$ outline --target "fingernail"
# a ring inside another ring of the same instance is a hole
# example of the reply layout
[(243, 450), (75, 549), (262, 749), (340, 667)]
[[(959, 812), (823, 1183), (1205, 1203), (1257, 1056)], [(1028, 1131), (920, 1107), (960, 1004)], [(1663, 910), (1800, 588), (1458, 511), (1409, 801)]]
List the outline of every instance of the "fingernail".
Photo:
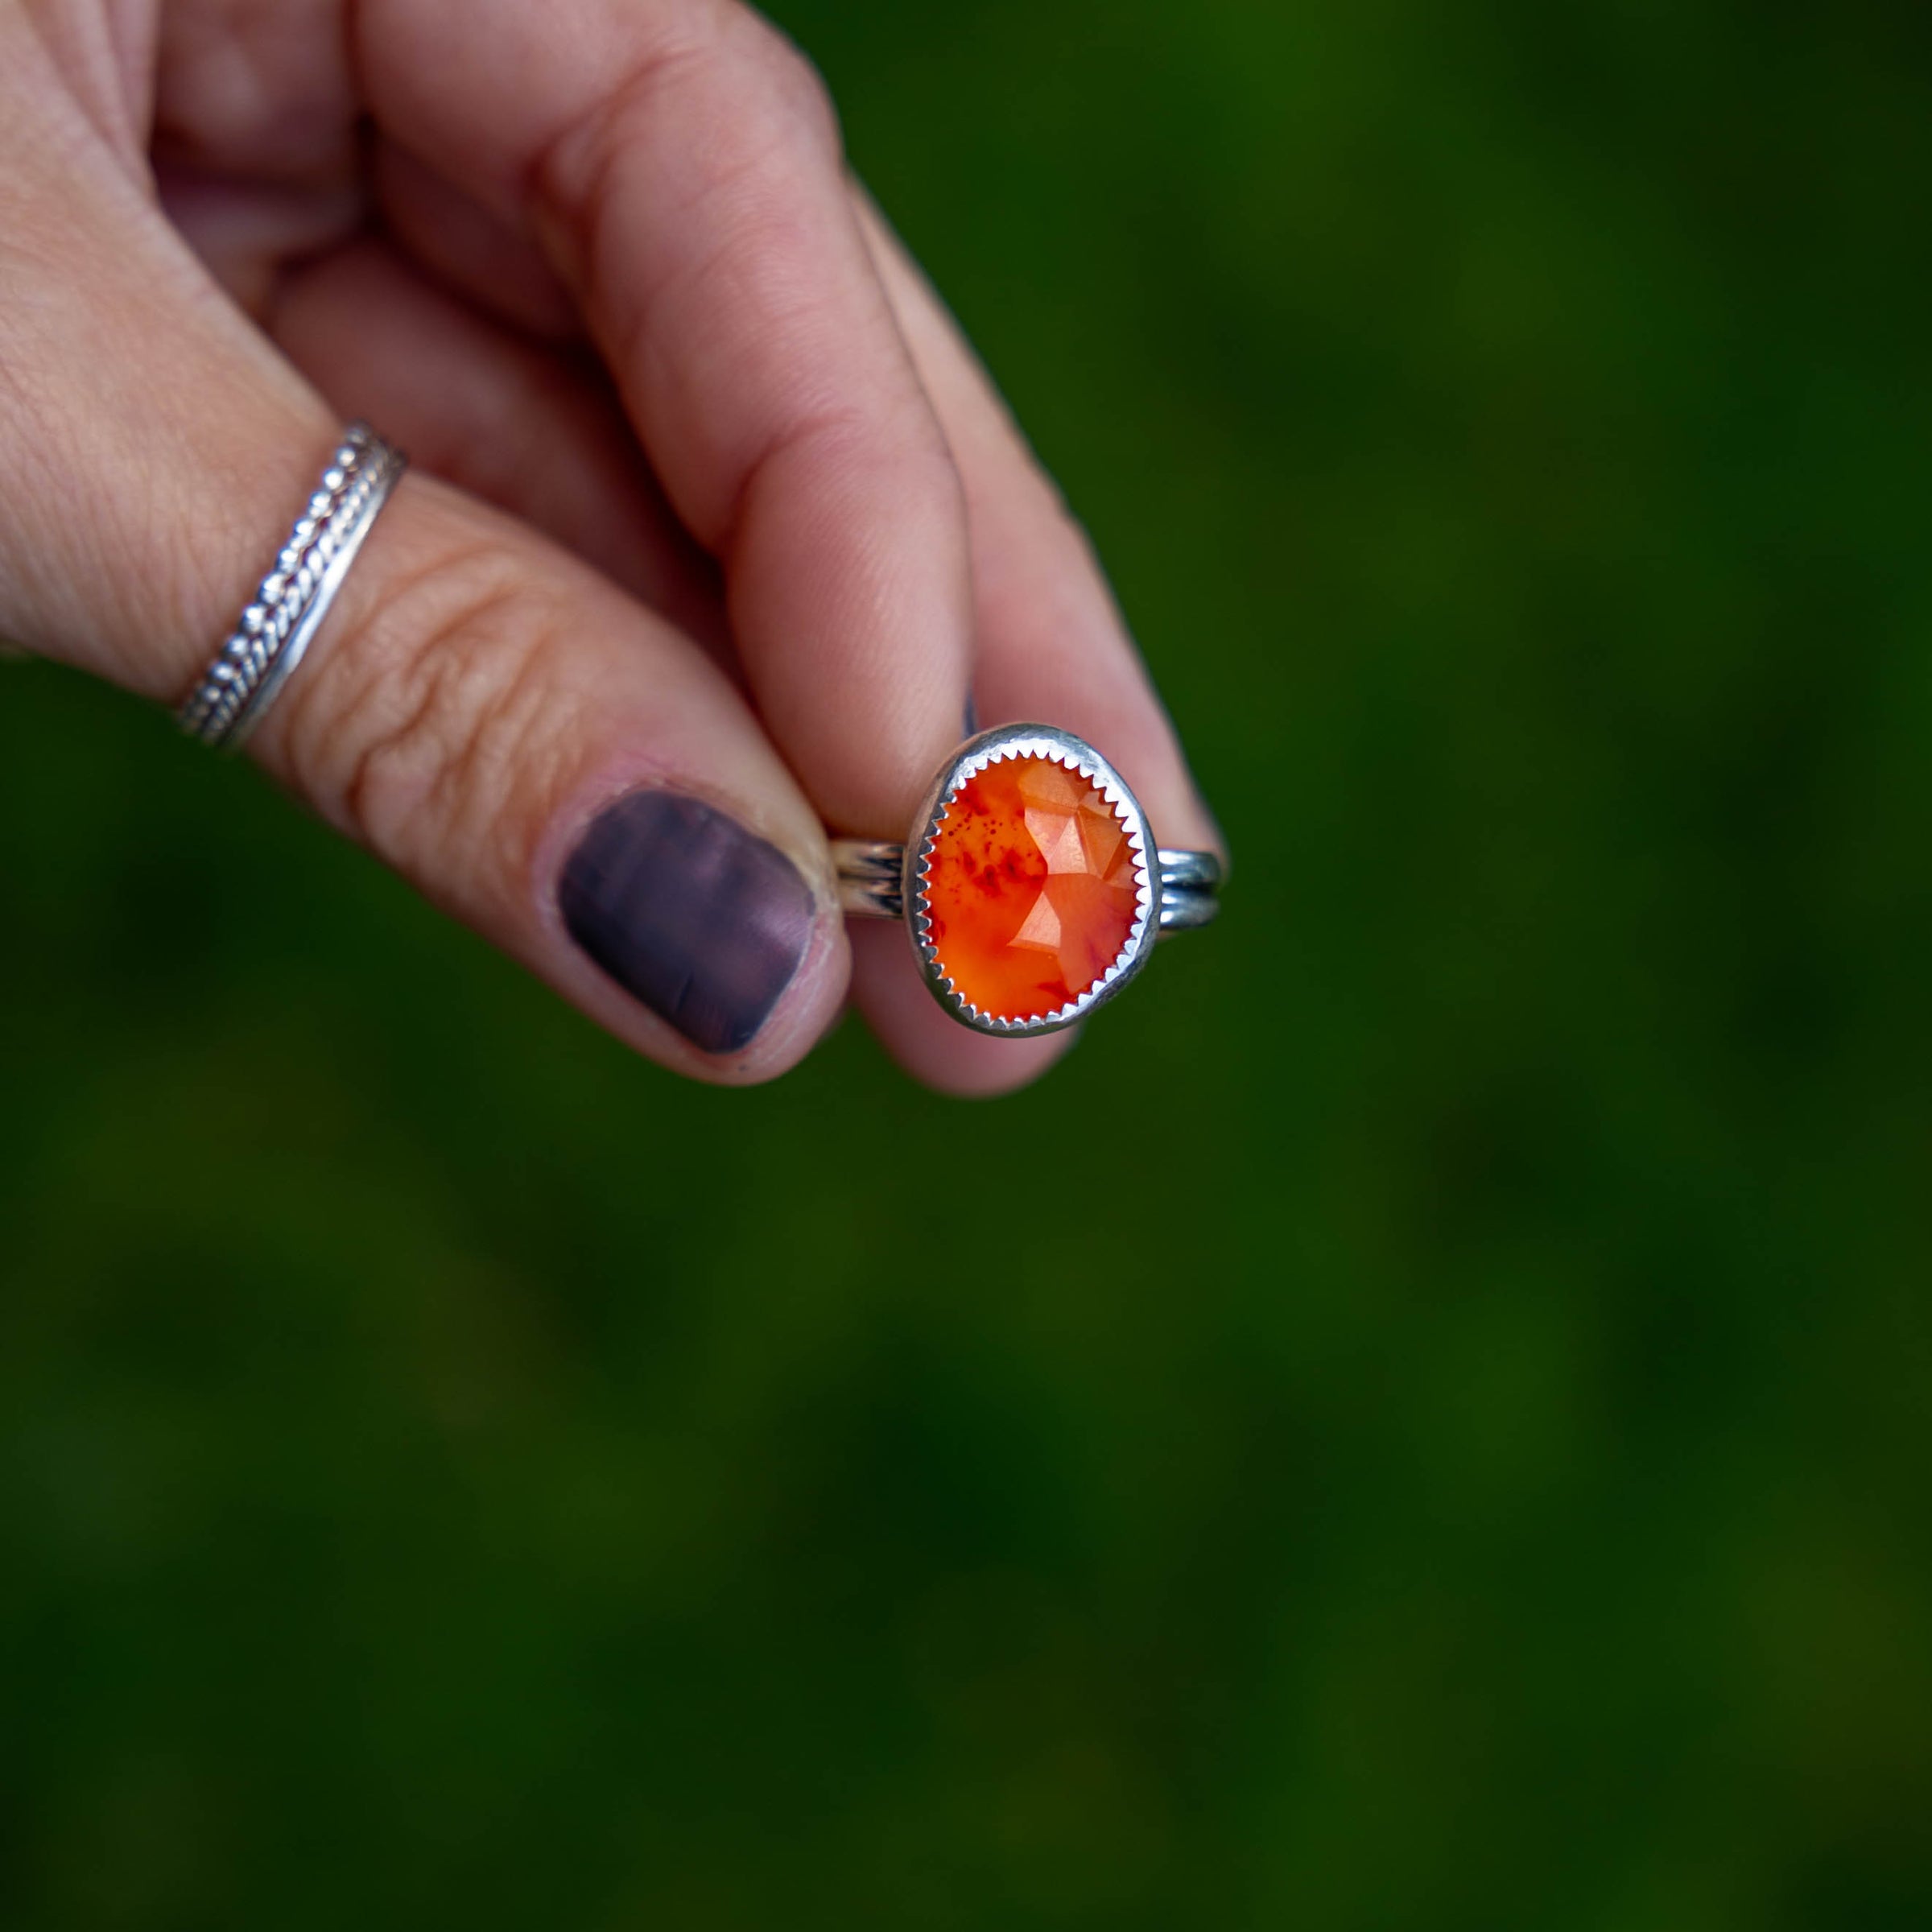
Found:
[(639, 791), (617, 801), (593, 819), (564, 869), (558, 898), (567, 928), (578, 945), (610, 976), (706, 1052), (740, 1051), (755, 1037), (802, 962), (815, 919), (811, 893), (799, 872), (776, 847), (749, 832), (729, 816), (693, 799), (666, 792)]

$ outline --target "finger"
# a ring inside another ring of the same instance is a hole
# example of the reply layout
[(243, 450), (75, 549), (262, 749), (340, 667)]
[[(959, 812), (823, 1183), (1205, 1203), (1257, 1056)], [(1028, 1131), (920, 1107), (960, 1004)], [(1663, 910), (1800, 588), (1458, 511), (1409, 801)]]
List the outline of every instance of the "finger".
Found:
[(270, 335), (345, 419), (366, 418), (409, 448), (415, 463), (522, 518), (576, 553), (727, 663), (730, 650), (715, 566), (693, 543), (664, 501), (606, 386), (567, 357), (539, 347), (438, 288), (389, 245), (367, 240), (282, 275), (265, 316)]
[[(976, 618), (975, 700), (980, 723), (1040, 720), (1065, 726), (1100, 748), (1128, 779), (1165, 844), (1218, 846), (1218, 834), (1187, 774), (1173, 731), (1087, 542), (1038, 464), (958, 328), (861, 189), (854, 191), (866, 233), (901, 328), (952, 447), (968, 502)], [(964, 1094), (996, 1093), (1035, 1077), (1073, 1042), (1071, 1031), (1025, 1044), (985, 1038), (948, 1022), (919, 985), (906, 948), (854, 932), (854, 1001), (906, 1069), (932, 1086)]]
[[(762, 1078), (795, 1061), (829, 1022), (844, 990), (844, 948), (816, 819), (733, 691), (699, 650), (599, 576), (510, 520), (427, 478), (406, 481), (371, 538), (315, 647), (253, 743), (262, 762), (321, 813), (629, 1041), (678, 1070), (719, 1080)], [(335, 438), (321, 401), (224, 300), (44, 73), (32, 40), (0, 10), (0, 72), (28, 75), (0, 132), (0, 631), (167, 701), (180, 698), (256, 581)]]
[(956, 476), (872, 265), (844, 181), (836, 130), (820, 85), (791, 47), (748, 11), (702, 0), (579, 9), (567, 34), (521, 0), (369, 0), (357, 14), (368, 100), (383, 130), (500, 218), (538, 237), (584, 308), (656, 471), (686, 526), (724, 562), (735, 636), (763, 718), (824, 816), (839, 830), (901, 836), (921, 791), (959, 733), (970, 647), (971, 611), (964, 522)]
[(1074, 1042), (1078, 1028), (1038, 1038), (997, 1038), (972, 1032), (949, 1017), (924, 985), (902, 924), (855, 921), (849, 929), (853, 1003), (894, 1060), (915, 1079), (943, 1092), (964, 1098), (987, 1098), (1010, 1092), (1041, 1077)]
[(288, 269), (350, 241), (375, 213), (390, 237), (431, 276), (521, 332), (556, 344), (584, 341), (584, 321), (572, 296), (525, 229), (503, 220), (381, 133), (358, 142), (362, 110), (357, 79), (345, 56), (348, 39), (340, 0), (288, 8), (279, 0), (173, 0), (163, 10), (155, 54), (153, 171), (163, 206), (213, 275), (254, 314)]
[(968, 503), (977, 646), (974, 666), (975, 698), (981, 723), (1040, 719), (1069, 729), (1101, 749), (1132, 786), (1162, 844), (1223, 849), (1220, 832), (1190, 775), (1175, 733), (1084, 533), (1034, 456), (958, 327), (869, 197), (856, 192), (865, 234), (901, 328), (954, 454)]

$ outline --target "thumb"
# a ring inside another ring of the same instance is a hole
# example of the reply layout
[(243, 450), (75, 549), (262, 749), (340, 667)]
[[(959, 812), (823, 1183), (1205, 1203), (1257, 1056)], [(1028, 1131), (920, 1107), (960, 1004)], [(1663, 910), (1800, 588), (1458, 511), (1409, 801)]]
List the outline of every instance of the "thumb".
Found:
[[(639, 1049), (676, 1070), (721, 1080), (766, 1078), (795, 1062), (826, 1028), (843, 997), (848, 960), (821, 828), (740, 696), (698, 646), (603, 579), (518, 523), (431, 480), (410, 477), (396, 489), (309, 652), (250, 744), (250, 753), (318, 812)], [(0, 634), (171, 705), (192, 687), (269, 567), (339, 436), (322, 402), (224, 299), (52, 80), (7, 89), (17, 107), (0, 114)], [(0, 46), (0, 72), (31, 56), (31, 41)]]

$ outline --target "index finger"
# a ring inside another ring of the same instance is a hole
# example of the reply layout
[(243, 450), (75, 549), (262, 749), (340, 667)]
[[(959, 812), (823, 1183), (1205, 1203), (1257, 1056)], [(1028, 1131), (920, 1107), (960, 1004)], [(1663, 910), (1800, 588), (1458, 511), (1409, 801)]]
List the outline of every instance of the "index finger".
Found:
[(762, 718), (816, 806), (836, 831), (903, 837), (919, 794), (959, 734), (970, 672), (972, 607), (964, 509), (950, 455), (877, 279), (848, 195), (834, 120), (816, 76), (790, 43), (747, 10), (716, 0), (640, 0), (534, 9), (523, 0), (369, 0), (355, 13), (365, 95), (385, 132), (496, 212), (536, 234), (577, 294), (646, 451), (680, 518), (724, 564), (733, 629)]

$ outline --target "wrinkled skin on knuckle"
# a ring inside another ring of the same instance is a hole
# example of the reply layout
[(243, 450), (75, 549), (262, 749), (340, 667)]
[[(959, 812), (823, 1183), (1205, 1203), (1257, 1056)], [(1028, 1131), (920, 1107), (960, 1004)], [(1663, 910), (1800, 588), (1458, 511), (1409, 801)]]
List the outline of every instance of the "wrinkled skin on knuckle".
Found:
[(378, 601), (316, 647), (325, 654), (312, 683), (296, 679), (283, 701), (286, 717), (275, 762), (324, 816), (416, 884), (432, 900), (469, 919), (491, 924), (522, 917), (531, 856), (586, 727), (585, 697), (555, 677), (559, 645), (573, 624), (565, 597), (498, 543), (458, 543), (419, 557), (384, 580)]
[[(593, 101), (552, 134), (529, 169), (532, 200), (560, 242), (570, 278), (581, 286), (616, 289), (630, 279), (614, 270), (610, 251), (624, 244), (628, 169), (667, 123), (678, 123), (688, 148), (705, 156), (696, 188), (656, 194), (653, 203), (661, 220), (718, 236), (768, 199), (759, 186), (794, 171), (802, 155), (819, 153), (842, 171), (843, 138), (830, 90), (810, 60), (774, 26), (745, 7), (728, 4), (693, 10), (691, 17), (644, 35), (631, 62)], [(625, 367), (644, 336), (658, 291), (627, 304), (636, 310), (620, 331), (617, 362)], [(712, 251), (699, 249), (694, 257), (700, 267)]]

